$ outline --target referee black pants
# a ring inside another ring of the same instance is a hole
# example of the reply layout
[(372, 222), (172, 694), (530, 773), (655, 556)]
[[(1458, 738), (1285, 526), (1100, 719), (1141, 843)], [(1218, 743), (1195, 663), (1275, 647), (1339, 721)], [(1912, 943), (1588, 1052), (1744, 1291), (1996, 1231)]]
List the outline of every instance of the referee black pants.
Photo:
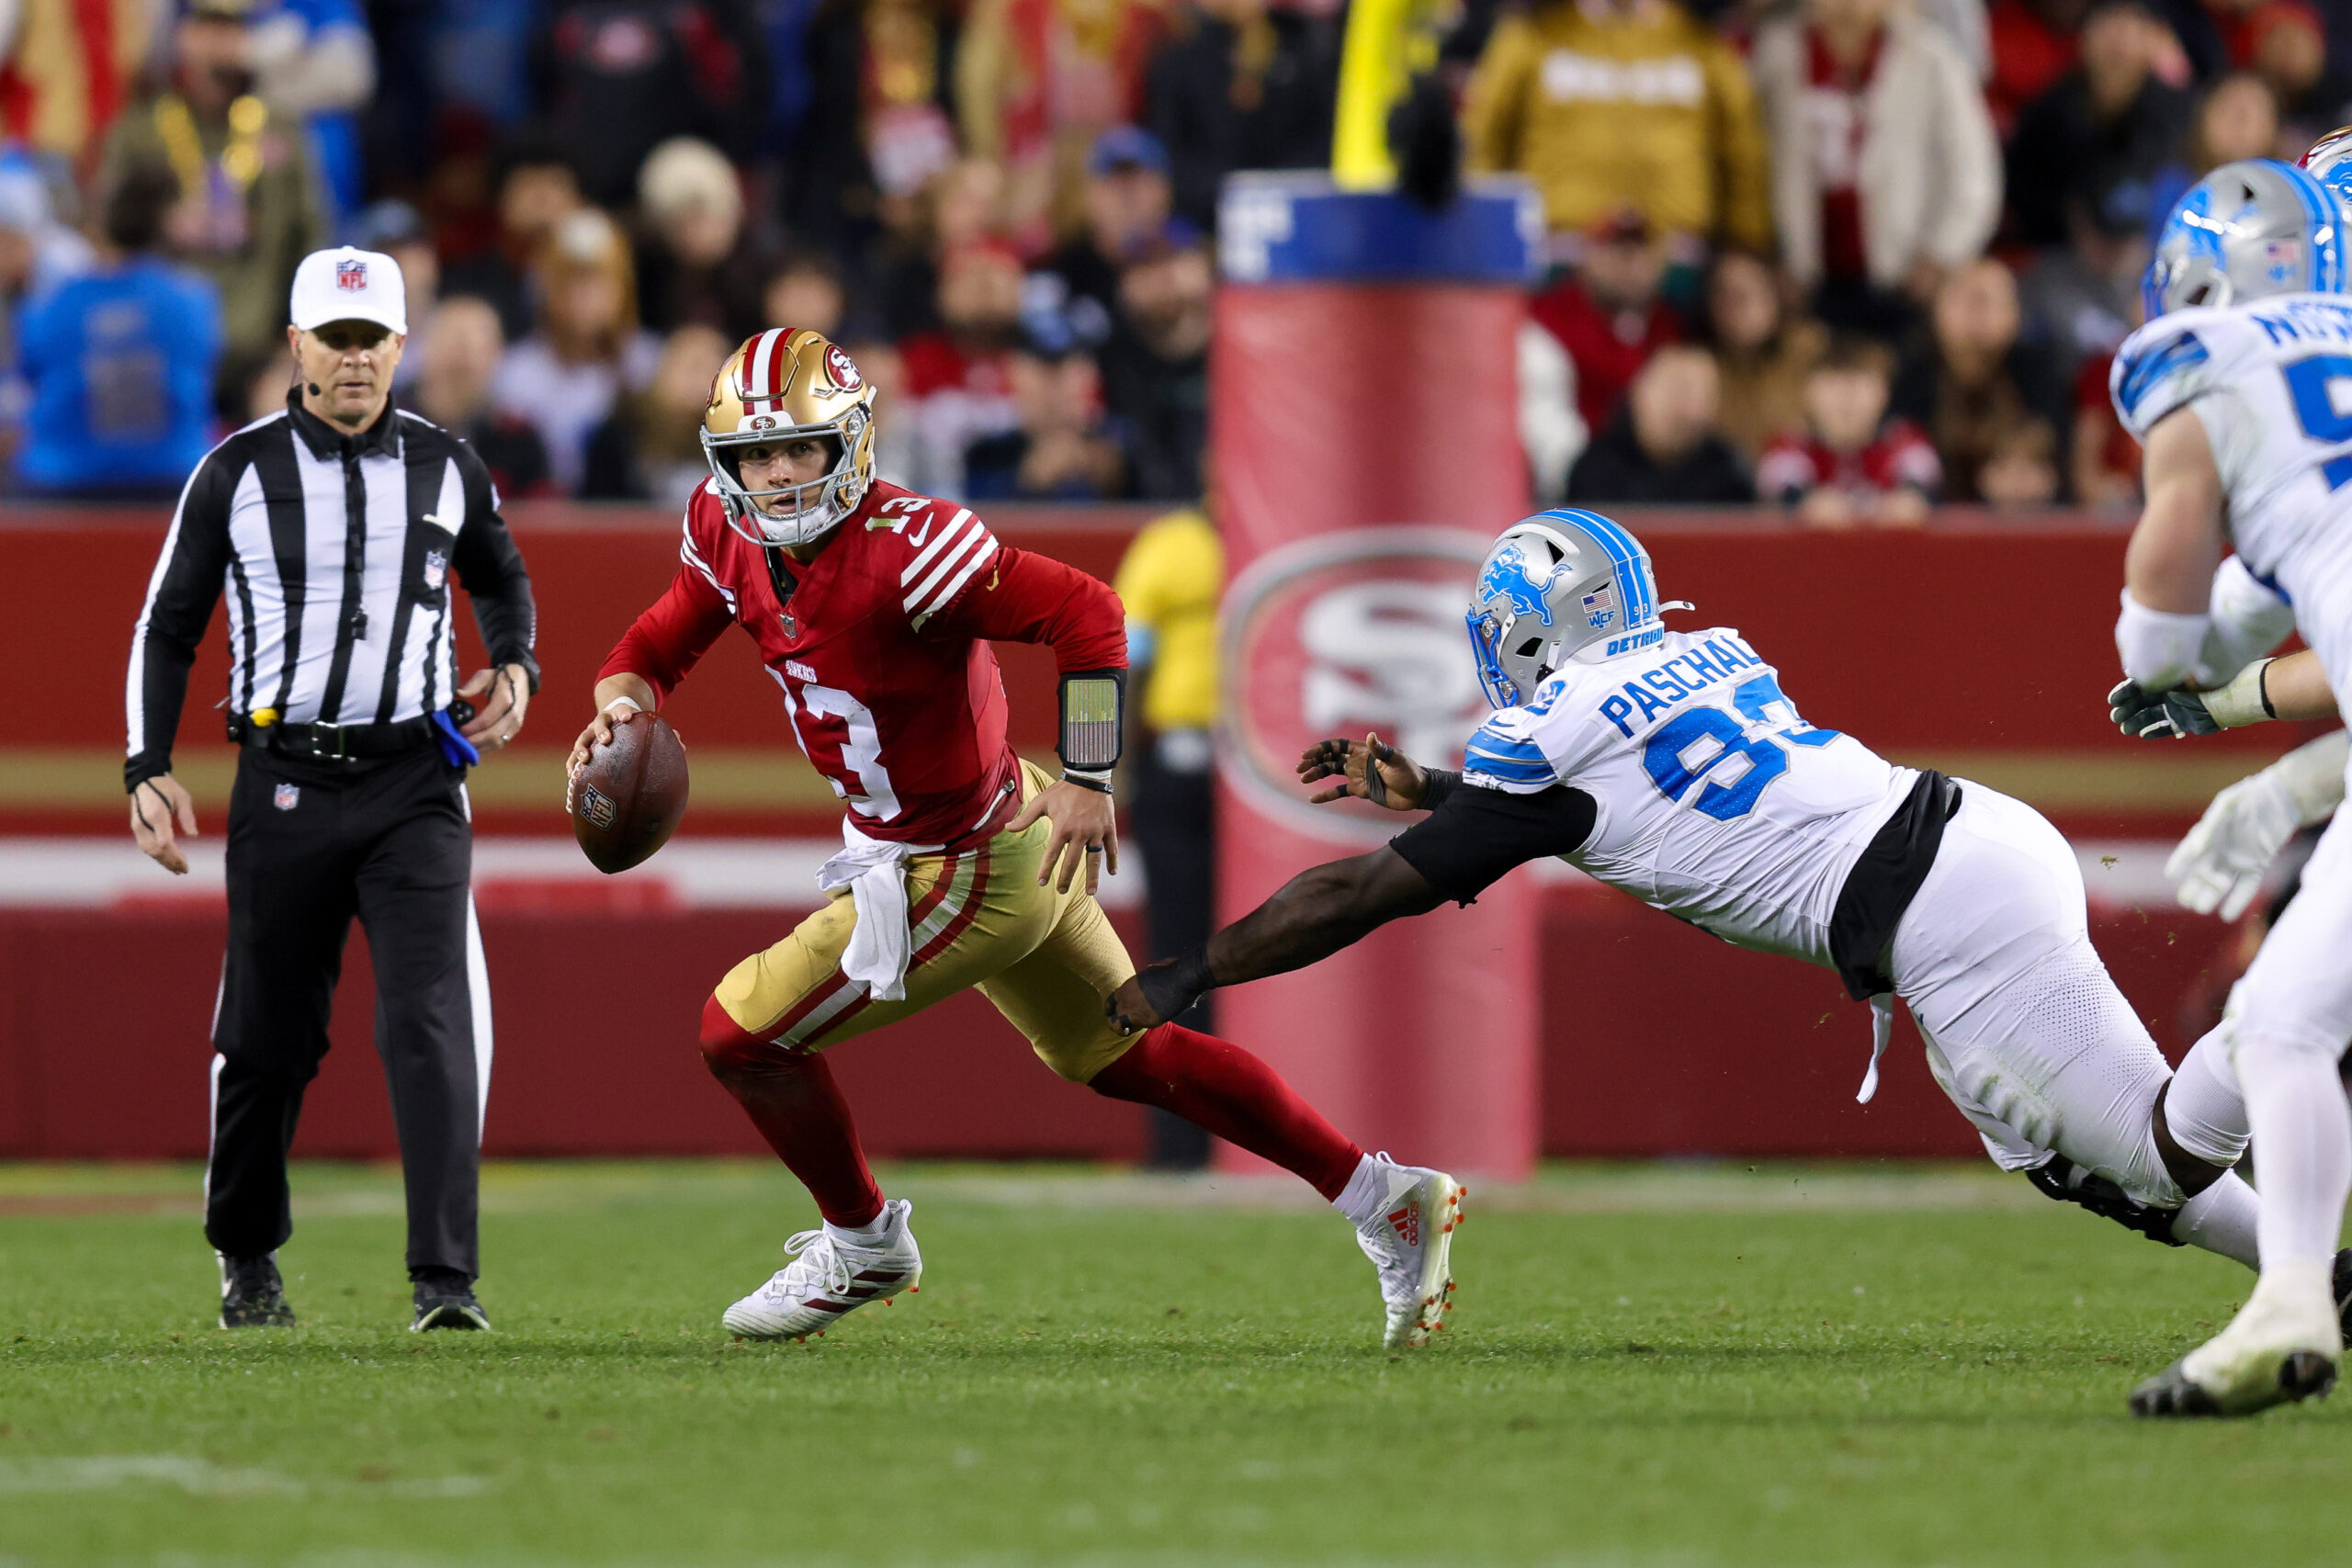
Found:
[(430, 746), (394, 757), (339, 764), (300, 761), (248, 747), (242, 757), (230, 810), (226, 858), (230, 933), (214, 1031), (212, 1140), (207, 1183), (206, 1236), (218, 1251), (245, 1258), (274, 1252), (292, 1233), (286, 1161), (306, 1090), (327, 1050), (331, 1002), (354, 916), (367, 931), (376, 985), (375, 1038), (388, 1080), (404, 1170), (410, 1270), (478, 1274), (477, 1212), (480, 1134), (490, 1065), (489, 998), (469, 892), (471, 837), (460, 772)]

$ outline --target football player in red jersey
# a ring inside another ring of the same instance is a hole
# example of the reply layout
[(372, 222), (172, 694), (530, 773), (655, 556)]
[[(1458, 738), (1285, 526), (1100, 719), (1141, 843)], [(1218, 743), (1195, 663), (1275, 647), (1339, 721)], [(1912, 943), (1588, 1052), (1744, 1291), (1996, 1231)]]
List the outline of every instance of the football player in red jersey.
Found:
[[(829, 901), (775, 945), (736, 964), (706, 1004), (700, 1037), (706, 1062), (815, 1199), (824, 1224), (790, 1239), (787, 1266), (725, 1314), (725, 1326), (745, 1338), (806, 1337), (861, 1305), (914, 1287), (922, 1270), (905, 1200), (886, 1201), (865, 1163), (847, 1106), (820, 1052), (976, 985), (1059, 1075), (1105, 1095), (1165, 1109), (1294, 1171), (1349, 1217), (1379, 1272), (1390, 1346), (1419, 1345), (1441, 1321), (1452, 1287), (1447, 1258), (1461, 1188), (1446, 1174), (1364, 1154), (1259, 1061), (1231, 1043), (1169, 1023), (1123, 1037), (1101, 1007), (1135, 968), (1092, 896), (1100, 871), (1117, 868), (1111, 773), (1119, 757), (1125, 661), (1122, 606), (1105, 584), (1064, 564), (1001, 544), (969, 510), (875, 480), (871, 390), (843, 350), (811, 330), (773, 330), (744, 342), (717, 377), (701, 436), (712, 475), (689, 502), (679, 574), (605, 661), (573, 768), (634, 713), (653, 710), (731, 624), (757, 644), (803, 751), (845, 802), (844, 847), (819, 874)], [(1060, 778), (1050, 778), (1009, 746), (1005, 697), (989, 638), (1049, 644), (1060, 668)]]

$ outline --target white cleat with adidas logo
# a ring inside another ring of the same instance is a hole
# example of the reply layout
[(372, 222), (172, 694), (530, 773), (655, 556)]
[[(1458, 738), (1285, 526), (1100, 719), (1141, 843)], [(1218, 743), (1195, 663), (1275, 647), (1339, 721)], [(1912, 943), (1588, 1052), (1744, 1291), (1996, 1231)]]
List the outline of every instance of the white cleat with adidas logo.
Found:
[(1377, 1268), (1385, 1311), (1385, 1346), (1392, 1348), (1422, 1347), (1451, 1308), (1453, 1282), (1450, 1270), (1451, 1233), (1461, 1219), (1464, 1189), (1447, 1174), (1431, 1168), (1399, 1166), (1384, 1154), (1371, 1156), (1388, 1182), (1388, 1193), (1377, 1217), (1357, 1227), (1359, 1246)]
[(867, 1248), (841, 1242), (821, 1227), (793, 1235), (785, 1246), (791, 1261), (756, 1292), (734, 1303), (723, 1316), (723, 1325), (738, 1337), (761, 1340), (802, 1339), (821, 1332), (858, 1307), (919, 1288), (922, 1261), (910, 1224), (910, 1201), (894, 1200), (886, 1202), (882, 1216), (888, 1227), (882, 1246)]

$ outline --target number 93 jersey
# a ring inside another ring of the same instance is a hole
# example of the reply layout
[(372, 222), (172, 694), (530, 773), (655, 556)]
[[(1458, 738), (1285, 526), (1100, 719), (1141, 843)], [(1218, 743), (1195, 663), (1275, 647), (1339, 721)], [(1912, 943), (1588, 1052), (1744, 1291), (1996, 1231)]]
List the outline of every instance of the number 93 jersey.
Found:
[(2143, 443), (2156, 423), (2179, 408), (2193, 405), (2204, 429), (2227, 497), (2228, 531), (2252, 573), (2267, 581), (2352, 547), (2342, 524), (2352, 496), (2344, 487), (2352, 479), (2352, 299), (2327, 294), (2287, 294), (2225, 308), (2193, 308), (2171, 312), (2137, 330), (2120, 348), (2110, 372), (2110, 395), (2121, 423)]
[(1780, 687), (1777, 672), (1731, 628), (1668, 634), (1653, 649), (1592, 664), (1570, 663), (1544, 681), (1527, 705), (1497, 711), (1468, 741), (1464, 782), (1522, 795), (1566, 784), (1593, 798), (1596, 819), (1582, 846), (1563, 858), (1601, 881), (1736, 944), (1830, 965), (1829, 929), (1835, 906), (1857, 859), (1910, 792), (1917, 772), (1894, 766), (1849, 736), (1806, 724)]

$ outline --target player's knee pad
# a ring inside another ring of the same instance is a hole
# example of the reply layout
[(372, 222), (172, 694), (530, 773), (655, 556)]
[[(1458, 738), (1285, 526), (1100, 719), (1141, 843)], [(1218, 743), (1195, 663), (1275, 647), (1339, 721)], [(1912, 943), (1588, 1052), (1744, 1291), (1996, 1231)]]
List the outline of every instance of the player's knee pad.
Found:
[(2074, 1203), (2149, 1238), (2172, 1247), (2186, 1245), (2171, 1233), (2177, 1209), (2157, 1207), (2132, 1198), (2114, 1182), (2073, 1164), (2062, 1156), (2053, 1156), (2052, 1159), (2023, 1173), (2037, 1189), (2054, 1200)]
[(2249, 1140), (2249, 1126), (2244, 1099), (2231, 1059), (2231, 1022), (2226, 1021), (2196, 1042), (2173, 1077), (2162, 1105), (2165, 1124), (2175, 1143), (2186, 1153), (2205, 1163), (2222, 1168), (2233, 1167), (2244, 1155)]

